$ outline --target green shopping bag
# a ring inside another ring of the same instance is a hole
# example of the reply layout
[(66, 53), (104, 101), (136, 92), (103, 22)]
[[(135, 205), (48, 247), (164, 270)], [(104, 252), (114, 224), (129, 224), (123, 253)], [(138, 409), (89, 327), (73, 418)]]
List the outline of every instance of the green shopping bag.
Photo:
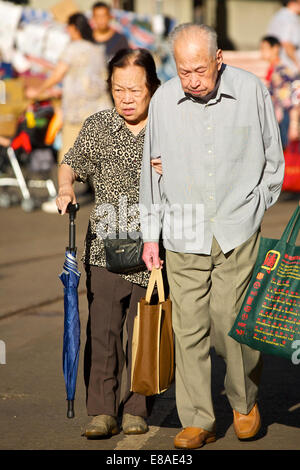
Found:
[(233, 339), (250, 347), (268, 354), (278, 355), (290, 359), (300, 344), (300, 248), (295, 245), (300, 226), (300, 207), (298, 206), (291, 218), (280, 240), (261, 238), (258, 255), (251, 280), (241, 309), (229, 334)]

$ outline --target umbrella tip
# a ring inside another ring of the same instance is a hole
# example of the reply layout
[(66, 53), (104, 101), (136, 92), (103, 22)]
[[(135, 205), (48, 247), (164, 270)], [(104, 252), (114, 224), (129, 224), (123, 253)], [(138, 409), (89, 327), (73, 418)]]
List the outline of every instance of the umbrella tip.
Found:
[(67, 417), (70, 418), (74, 418), (75, 415), (74, 410), (74, 401), (72, 400), (68, 400), (68, 406)]

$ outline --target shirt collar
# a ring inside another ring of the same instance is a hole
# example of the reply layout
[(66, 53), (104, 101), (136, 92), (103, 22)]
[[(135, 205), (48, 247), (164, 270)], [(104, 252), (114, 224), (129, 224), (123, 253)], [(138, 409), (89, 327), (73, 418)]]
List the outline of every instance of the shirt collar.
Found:
[[(127, 131), (131, 132), (126, 126), (126, 125), (123, 118), (120, 116), (115, 107), (112, 110), (112, 117), (111, 132), (114, 133), (118, 132), (122, 127)], [(145, 126), (139, 133), (135, 138), (143, 136), (145, 133)]]
[[(236, 100), (236, 94), (233, 86), (232, 79), (228, 75), (227, 65), (223, 63), (220, 72), (220, 82), (216, 93), (207, 103), (184, 93), (180, 85), (181, 90), (179, 98), (177, 104), (181, 104), (183, 102), (187, 100), (192, 100), (192, 101), (204, 104), (212, 104), (220, 101), (222, 96), (231, 98)], [(180, 84), (180, 79), (179, 82)]]
[(116, 108), (113, 108), (112, 113), (112, 119), (111, 132), (113, 133), (118, 131), (124, 124), (123, 118), (120, 116), (116, 110)]

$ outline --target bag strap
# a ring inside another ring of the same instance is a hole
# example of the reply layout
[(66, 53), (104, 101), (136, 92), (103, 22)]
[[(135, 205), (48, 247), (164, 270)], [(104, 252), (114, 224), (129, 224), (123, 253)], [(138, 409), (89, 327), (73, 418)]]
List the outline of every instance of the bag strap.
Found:
[(157, 285), (159, 301), (160, 303), (165, 301), (164, 285), (163, 283), (162, 272), (161, 268), (158, 269), (153, 267), (151, 273), (146, 293), (145, 299), (148, 304), (150, 303), (154, 288), (156, 283)]
[(296, 243), (297, 238), (300, 228), (300, 204), (298, 207), (298, 215), (297, 219), (296, 219), (290, 235), (289, 243), (293, 245), (297, 244)]
[[(292, 237), (293, 241), (294, 239), (296, 240), (299, 229), (299, 224), (300, 206), (298, 205), (293, 214), (285, 229), (281, 238), (281, 240), (287, 243), (288, 243), (288, 240)], [(295, 230), (297, 230), (296, 235), (295, 237)]]

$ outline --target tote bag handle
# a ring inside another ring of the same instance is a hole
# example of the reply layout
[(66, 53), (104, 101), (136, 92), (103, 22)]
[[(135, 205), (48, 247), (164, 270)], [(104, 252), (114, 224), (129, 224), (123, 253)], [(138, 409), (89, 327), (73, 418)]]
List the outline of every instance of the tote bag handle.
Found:
[(163, 283), (162, 272), (161, 268), (159, 269), (153, 267), (151, 273), (146, 293), (145, 299), (146, 303), (150, 304), (151, 299), (155, 285), (155, 282), (157, 285), (159, 301), (160, 303), (165, 301), (164, 285)]
[(296, 243), (297, 238), (300, 228), (300, 206), (298, 206), (298, 216), (294, 224), (290, 237), (289, 243), (293, 245), (297, 244)]
[(298, 205), (293, 214), (285, 229), (281, 238), (281, 240), (287, 243), (290, 243), (295, 244), (296, 240), (300, 227), (300, 217), (299, 219), (300, 211), (300, 206)]

